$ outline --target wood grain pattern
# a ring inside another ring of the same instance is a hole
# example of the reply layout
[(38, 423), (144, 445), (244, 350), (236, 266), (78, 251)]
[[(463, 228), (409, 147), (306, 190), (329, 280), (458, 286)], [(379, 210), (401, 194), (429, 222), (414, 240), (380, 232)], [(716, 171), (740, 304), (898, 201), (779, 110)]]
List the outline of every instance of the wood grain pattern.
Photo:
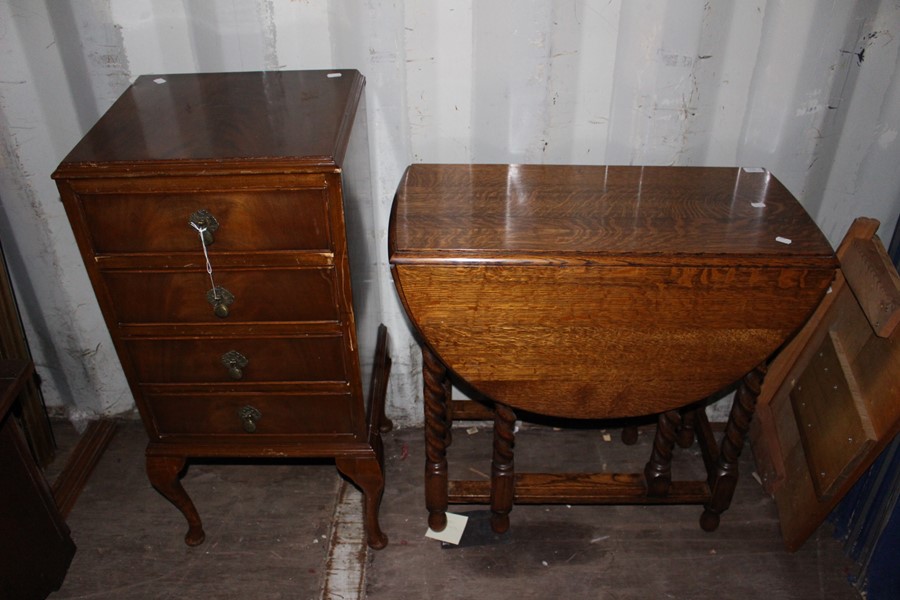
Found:
[[(757, 467), (767, 492), (773, 494), (785, 479), (785, 461), (778, 432), (779, 423), (783, 415), (791, 419), (783, 394), (779, 403), (775, 400), (787, 378), (795, 378), (800, 371), (800, 365), (809, 359), (811, 340), (816, 337), (821, 344), (822, 334), (820, 324), (828, 317), (830, 323), (832, 306), (838, 298), (842, 297), (846, 282), (842, 269), (838, 269), (835, 279), (826, 295), (806, 324), (772, 360), (760, 394), (757, 416), (751, 424), (750, 436)], [(871, 240), (876, 234), (880, 224), (877, 220), (864, 217), (856, 218), (835, 253), (840, 262), (844, 262), (855, 240)], [(857, 327), (856, 320), (865, 318), (852, 310), (848, 315), (851, 319), (839, 319), (834, 323), (842, 332), (840, 336), (843, 347), (855, 354), (856, 350), (852, 349), (865, 342), (865, 323), (861, 321)]]
[[(182, 170), (196, 171), (212, 164), (221, 169), (246, 169), (249, 163), (259, 163), (258, 168), (305, 168), (318, 171), (324, 166), (341, 164), (353, 121), (353, 114), (334, 108), (346, 106), (348, 98), (358, 97), (365, 82), (356, 71), (282, 71), (194, 74), (141, 75), (63, 161), (60, 172), (66, 176), (82, 176), (91, 163), (101, 162), (108, 173), (159, 170), (176, 173)], [(340, 77), (329, 77), (328, 73), (339, 73)]]
[(842, 260), (841, 268), (853, 289), (867, 290), (860, 300), (862, 308), (877, 335), (881, 337), (889, 337), (900, 322), (900, 277), (877, 237), (866, 239), (853, 239)]
[(594, 418), (635, 416), (670, 410), (713, 393), (736, 380), (777, 349), (779, 345), (801, 325), (832, 279), (832, 270), (748, 268), (714, 269), (659, 267), (573, 267), (484, 265), (460, 266), (395, 265), (395, 276), (413, 321), (446, 365), (489, 398), (526, 410), (558, 416)]
[(789, 394), (810, 474), (820, 500), (829, 499), (859, 461), (863, 459), (873, 443), (877, 439), (847, 355), (838, 337), (832, 332), (826, 336), (806, 370), (797, 379), (796, 384)]
[(278, 381), (347, 381), (348, 377), (344, 359), (344, 340), (339, 337), (260, 338), (220, 337), (197, 339), (164, 339), (160, 340), (132, 339), (125, 343), (129, 354), (133, 359), (136, 371), (142, 383), (234, 383), (221, 357), (231, 350), (237, 350), (250, 361), (242, 371), (241, 382)]
[[(398, 188), (393, 217), (392, 257), (395, 263), (445, 259), (458, 261), (497, 258), (512, 260), (542, 259), (557, 262), (582, 259), (604, 263), (647, 263), (669, 259), (694, 263), (733, 266), (742, 259), (779, 261), (833, 268), (830, 246), (797, 201), (771, 173), (750, 173), (738, 168), (664, 167), (599, 167), (544, 165), (413, 165), (408, 168)], [(775, 240), (778, 236), (792, 241), (788, 246)]]
[(407, 311), (421, 335), (447, 366), (486, 396), (514, 407), (557, 416), (603, 418), (658, 413), (698, 400), (735, 381), (765, 359), (799, 328), (826, 291), (836, 265), (832, 249), (800, 205), (771, 174), (724, 168), (581, 167), (526, 165), (411, 165), (398, 188), (389, 231), (394, 280)]
[[(701, 504), (709, 499), (709, 487), (705, 481), (671, 481), (670, 494), (659, 496), (648, 495), (646, 483), (643, 474), (637, 473), (517, 473), (515, 477), (514, 503), (521, 504)], [(449, 484), (449, 500), (455, 504), (489, 504), (491, 481), (455, 480)]]
[[(700, 527), (712, 532), (731, 501), (738, 475), (737, 465), (769, 357), (806, 321), (834, 278), (836, 259), (827, 241), (797, 201), (770, 173), (728, 168), (619, 167), (523, 165), (410, 165), (400, 183), (391, 216), (389, 248), (395, 285), (422, 344), (426, 367), (426, 429), (429, 447), (425, 489), (430, 522), (443, 526), (447, 501), (484, 501), (484, 483), (447, 482), (445, 417), (454, 406), (441, 382), (453, 375), (495, 406), (494, 451), (489, 497), (494, 531), (505, 531), (513, 499), (696, 502), (705, 504)], [(568, 418), (619, 418), (661, 413), (653, 452), (642, 474), (551, 479), (544, 474), (517, 474), (513, 468), (514, 409)], [(679, 410), (741, 380), (722, 443), (717, 449), (708, 423), (690, 406), (686, 421)], [(672, 482), (670, 462), (675, 444), (689, 445), (697, 435), (708, 477), (699, 482)], [(546, 490), (522, 491), (529, 475), (535, 475)], [(590, 489), (595, 485), (610, 485), (610, 490)]]
[[(752, 440), (759, 470), (769, 481), (768, 489), (775, 497), (786, 547), (792, 552), (803, 544), (900, 429), (900, 407), (896, 392), (900, 387), (900, 354), (897, 350), (898, 332), (895, 328), (889, 337), (881, 337), (884, 323), (879, 305), (886, 291), (878, 285), (871, 285), (872, 277), (882, 282), (890, 282), (892, 275), (868, 273), (869, 268), (894, 270), (876, 236), (878, 221), (861, 217), (854, 221), (836, 253), (842, 265), (832, 289), (802, 332), (775, 360), (776, 376), (766, 381), (764, 419), (757, 420)], [(872, 261), (858, 254), (862, 248), (886, 255)], [(855, 275), (844, 278), (843, 261), (848, 261)]]
[[(204, 534), (197, 510), (177, 479), (190, 457), (330, 457), (366, 494), (367, 541), (373, 548), (388, 543), (376, 520), (384, 484), (380, 435), (386, 384), (382, 384), (367, 404), (366, 388), (376, 368), (386, 372), (388, 361), (360, 360), (360, 341), (374, 339), (379, 325), (369, 310), (357, 313), (365, 294), (354, 300), (354, 288), (369, 289), (368, 240), (348, 242), (347, 215), (371, 213), (370, 192), (357, 183), (369, 177), (363, 77), (356, 71), (284, 72), (141, 76), (85, 136), (54, 173), (80, 251), (149, 436), (146, 470), (153, 485), (180, 509), (190, 525), (186, 543), (201, 544)], [(218, 225), (204, 245), (192, 221), (195, 211), (208, 210)], [(214, 283), (234, 295), (234, 302), (216, 316), (207, 296)], [(223, 364), (223, 354), (236, 351), (244, 357), (231, 365)], [(364, 270), (351, 274), (350, 259)]]
[[(259, 394), (249, 391), (243, 393), (230, 391), (217, 393), (163, 394), (146, 393), (146, 400), (153, 424), (160, 437), (184, 434), (207, 434), (221, 436), (240, 436), (251, 442), (273, 435), (295, 437), (311, 434), (333, 434), (348, 431), (354, 427), (354, 409), (353, 398), (348, 394), (304, 394), (296, 392)], [(248, 434), (243, 428), (238, 412), (243, 406), (253, 406), (262, 413), (254, 433)], [(314, 420), (309, 415), (318, 415)]]
[[(221, 225), (208, 249), (211, 255), (226, 252), (332, 249), (328, 224), (326, 195), (323, 189), (260, 190), (219, 192), (206, 190), (148, 193), (154, 186), (151, 179), (144, 194), (79, 194), (81, 207), (96, 253), (107, 254), (180, 252), (195, 255), (198, 248), (198, 233), (190, 224), (191, 214), (202, 209), (208, 210)], [(124, 230), (129, 234), (124, 236), (118, 233)]]
[[(227, 323), (265, 321), (339, 321), (335, 297), (335, 268), (321, 268), (262, 268), (241, 269), (215, 268), (214, 279), (216, 286), (225, 288), (236, 299), (229, 307)], [(119, 323), (150, 323), (163, 319), (169, 323), (220, 323), (224, 320), (213, 313), (213, 305), (208, 302), (207, 295), (212, 288), (207, 271), (199, 267), (190, 269), (168, 270), (105, 270), (103, 276), (117, 312), (116, 318)], [(302, 302), (296, 295), (297, 290), (303, 290)]]

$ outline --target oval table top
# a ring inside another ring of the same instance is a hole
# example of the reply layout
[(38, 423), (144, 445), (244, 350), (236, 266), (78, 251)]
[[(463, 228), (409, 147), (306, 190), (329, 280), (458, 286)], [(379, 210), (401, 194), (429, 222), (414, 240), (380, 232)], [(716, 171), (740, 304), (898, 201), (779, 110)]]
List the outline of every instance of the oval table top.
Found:
[(796, 198), (768, 171), (747, 168), (514, 165), (415, 165), (409, 167), (400, 183), (391, 215), (389, 249), (395, 286), (419, 337), (453, 373), (489, 399), (541, 414), (581, 418), (608, 418), (651, 414), (686, 405), (730, 385), (767, 358), (804, 323), (827, 290), (838, 265), (830, 245)]

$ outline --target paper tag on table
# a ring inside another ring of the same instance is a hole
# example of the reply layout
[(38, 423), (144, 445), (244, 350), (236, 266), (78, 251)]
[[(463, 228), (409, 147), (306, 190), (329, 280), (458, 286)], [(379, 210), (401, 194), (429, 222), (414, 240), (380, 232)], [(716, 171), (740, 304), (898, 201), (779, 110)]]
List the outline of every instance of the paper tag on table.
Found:
[(458, 545), (460, 541), (468, 520), (467, 516), (451, 513), (446, 513), (447, 520), (447, 524), (443, 531), (439, 532), (435, 532), (430, 528), (427, 529), (425, 536), (429, 538), (456, 545)]

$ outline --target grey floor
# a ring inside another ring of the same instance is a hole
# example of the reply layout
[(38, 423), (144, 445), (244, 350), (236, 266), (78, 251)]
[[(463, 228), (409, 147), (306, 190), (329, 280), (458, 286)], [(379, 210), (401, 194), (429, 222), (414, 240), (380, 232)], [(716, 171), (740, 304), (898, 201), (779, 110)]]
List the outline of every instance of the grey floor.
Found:
[[(186, 527), (179, 513), (150, 487), (142, 470), (145, 435), (139, 423), (124, 422), (68, 518), (78, 550), (63, 586), (51, 599), (199, 598), (296, 599), (355, 596), (334, 583), (333, 556), (338, 546), (350, 544), (350, 555), (366, 578), (360, 596), (375, 599), (679, 598), (859, 599), (846, 577), (851, 565), (825, 525), (796, 554), (783, 551), (774, 505), (751, 475), (753, 466), (749, 451), (742, 457), (742, 476), (732, 505), (715, 534), (698, 528), (699, 506), (514, 506), (510, 531), (501, 537), (489, 532), (484, 506), (451, 507), (471, 517), (460, 547), (446, 546), (424, 537), (426, 525), (422, 485), (424, 446), (421, 428), (395, 431), (385, 436), (388, 483), (382, 507), (382, 527), (391, 539), (386, 550), (364, 552), (354, 536), (333, 535), (332, 522), (342, 481), (330, 463), (192, 464), (183, 481), (199, 509), (208, 537), (203, 545), (190, 549), (181, 541)], [(622, 446), (614, 429), (606, 442), (602, 431), (523, 427), (517, 438), (516, 468), (522, 471), (553, 470), (567, 464), (569, 470), (640, 470), (649, 452), (650, 432), (642, 432), (638, 446)], [(450, 453), (451, 477), (479, 479), (489, 472), (490, 430), (456, 427)], [(699, 458), (694, 450), (678, 450), (675, 476), (695, 475)], [(64, 430), (59, 436), (64, 447), (75, 437)], [(351, 496), (350, 512), (358, 506)]]

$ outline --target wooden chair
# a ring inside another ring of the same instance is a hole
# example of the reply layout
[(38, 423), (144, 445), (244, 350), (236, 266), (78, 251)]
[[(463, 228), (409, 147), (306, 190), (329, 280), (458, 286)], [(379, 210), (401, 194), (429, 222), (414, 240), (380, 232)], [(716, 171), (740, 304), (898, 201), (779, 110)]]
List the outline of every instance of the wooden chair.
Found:
[(900, 430), (900, 305), (900, 278), (876, 233), (879, 223), (875, 219), (856, 218), (836, 253), (841, 264), (832, 289), (807, 324), (771, 363), (758, 400), (757, 413), (749, 432), (758, 471), (767, 490), (775, 497), (786, 547), (791, 551), (800, 547)]

